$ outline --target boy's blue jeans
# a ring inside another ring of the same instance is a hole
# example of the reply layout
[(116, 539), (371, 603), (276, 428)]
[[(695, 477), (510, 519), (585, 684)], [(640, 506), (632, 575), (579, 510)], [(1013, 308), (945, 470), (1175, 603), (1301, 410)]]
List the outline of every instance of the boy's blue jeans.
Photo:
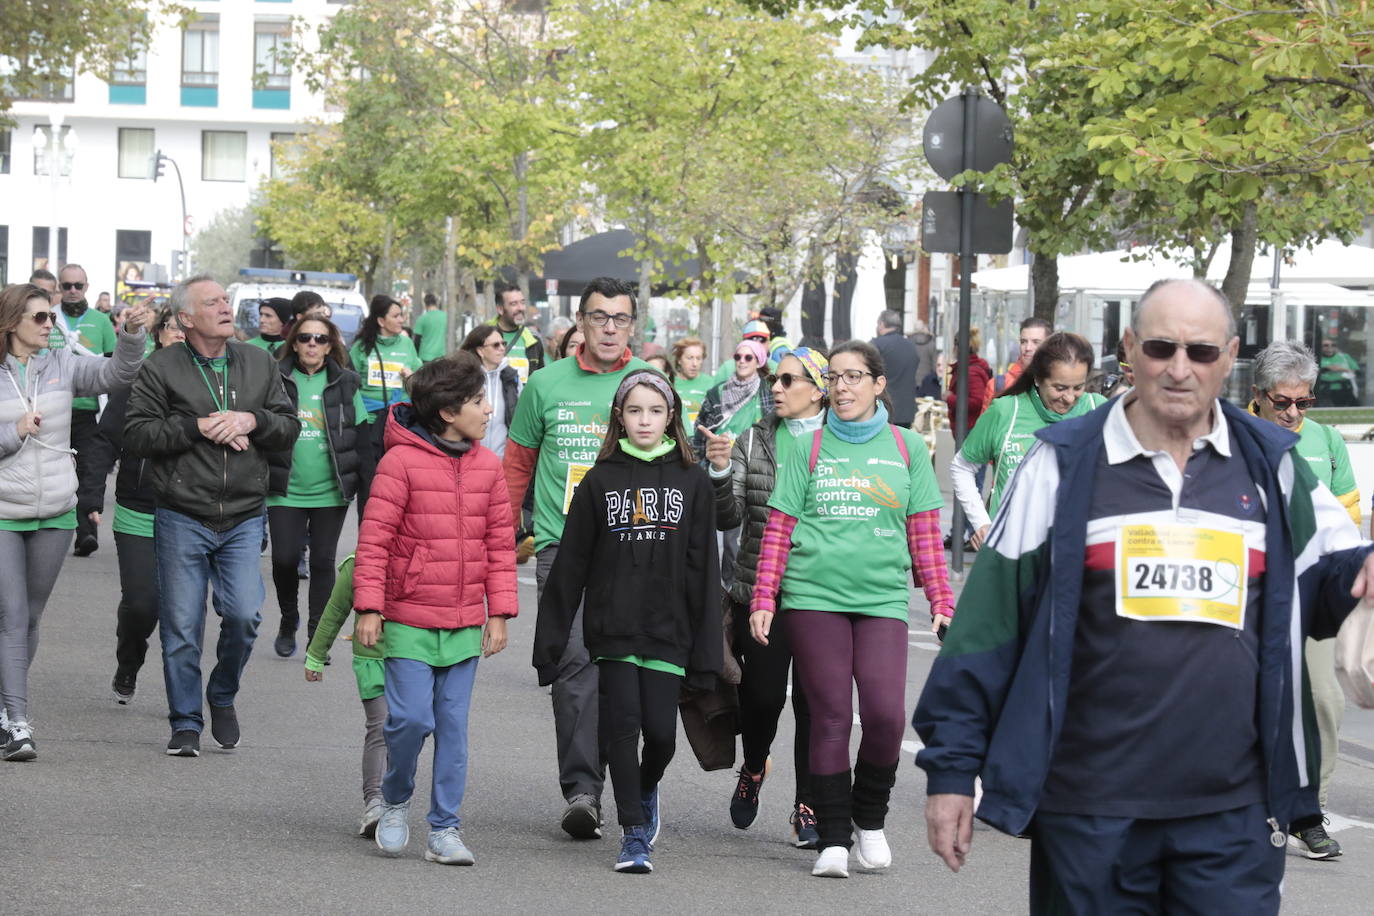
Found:
[(383, 798), (389, 805), (408, 801), (413, 793), (419, 755), (428, 734), (434, 734), (434, 754), (431, 799), (428, 821), (433, 830), (459, 826), (468, 764), (467, 743), (468, 716), (478, 660), (477, 656), (441, 669), (410, 658), (386, 658), (385, 692), (388, 714), (384, 731), (389, 761), (382, 785)]

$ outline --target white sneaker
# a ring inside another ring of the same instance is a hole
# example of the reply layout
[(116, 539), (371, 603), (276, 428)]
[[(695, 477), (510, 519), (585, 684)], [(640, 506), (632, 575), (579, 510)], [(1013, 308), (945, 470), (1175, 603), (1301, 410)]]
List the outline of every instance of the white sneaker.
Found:
[(841, 846), (825, 847), (820, 853), (812, 870), (812, 875), (820, 877), (849, 878), (848, 862), (849, 850)]
[(866, 830), (854, 825), (855, 851), (860, 865), (867, 869), (881, 869), (889, 867), (892, 861), (891, 851), (882, 829)]
[(375, 836), (377, 824), (386, 806), (384, 800), (380, 797), (375, 797), (366, 801), (361, 818), (358, 832), (359, 836), (371, 839)]

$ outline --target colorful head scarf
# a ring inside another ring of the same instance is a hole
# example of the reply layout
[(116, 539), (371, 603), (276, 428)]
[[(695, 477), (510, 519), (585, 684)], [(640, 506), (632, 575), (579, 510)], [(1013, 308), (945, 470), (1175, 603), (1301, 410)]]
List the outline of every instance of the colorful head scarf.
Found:
[(803, 366), (809, 378), (813, 381), (823, 394), (828, 394), (825, 374), (828, 369), (828, 359), (818, 350), (807, 347), (798, 347), (787, 351), (776, 354), (779, 361), (788, 356), (796, 358)]

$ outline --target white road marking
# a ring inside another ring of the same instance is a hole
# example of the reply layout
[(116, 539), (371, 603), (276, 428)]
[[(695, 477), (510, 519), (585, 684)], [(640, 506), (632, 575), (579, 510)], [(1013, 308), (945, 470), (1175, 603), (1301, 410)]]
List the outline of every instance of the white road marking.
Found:
[(1327, 833), (1335, 833), (1352, 827), (1356, 827), (1374, 830), (1374, 822), (1357, 818), (1344, 816), (1331, 812), (1327, 812), (1326, 816), (1329, 822)]

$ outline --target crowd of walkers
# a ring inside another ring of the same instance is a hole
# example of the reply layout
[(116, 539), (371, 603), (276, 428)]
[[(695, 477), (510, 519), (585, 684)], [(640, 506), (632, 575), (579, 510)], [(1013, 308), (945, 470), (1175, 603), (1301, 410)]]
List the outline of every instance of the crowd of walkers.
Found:
[[(207, 275), (178, 284), (167, 309), (128, 308), (118, 332), (84, 301), (85, 271), (73, 265), (0, 291), (0, 735), (6, 761), (37, 757), (27, 686), (43, 611), (69, 547), (89, 555), (105, 503), (104, 478), (117, 465), (112, 526), (121, 576), (112, 689), (116, 703), (131, 703), (154, 631), (160, 639), (173, 757), (198, 757), (205, 724), (221, 749), (241, 741), (235, 698), (263, 616), (261, 557), (268, 544), (279, 615), (273, 649), (282, 658), (297, 654), (305, 577), (305, 680), (318, 683), (351, 616), (353, 671), (364, 713), (361, 833), (391, 856), (405, 850), (420, 753), (432, 735), (434, 760), (424, 858), (444, 864), (474, 864), (460, 831), (477, 661), (504, 650), (519, 604), (515, 566), (533, 554), (538, 588), (532, 664), (551, 696), (564, 832), (577, 839), (601, 838), (607, 769), (621, 838), (614, 869), (647, 874), (666, 814), (661, 786), (675, 753), (679, 713), (705, 766), (703, 723), (726, 722), (724, 768), (743, 752), (726, 808), (736, 829), (755, 824), (783, 709), (792, 698), (795, 793), (788, 811), (793, 844), (816, 852), (811, 874), (833, 878), (893, 863), (884, 829), (903, 742), (912, 582), (924, 593), (919, 613), (944, 644), (915, 712), (932, 849), (956, 871), (967, 860), (977, 778), (983, 783), (977, 817), (1032, 841), (1031, 908), (1035, 913), (1198, 910), (1276, 912), (1285, 842), (1316, 859), (1341, 854), (1323, 824), (1342, 706), (1330, 639), (1374, 578), (1350, 457), (1339, 434), (1309, 419), (1321, 367), (1302, 345), (1277, 341), (1258, 356), (1248, 411), (1218, 398), (1238, 349), (1230, 307), (1215, 289), (1195, 280), (1156, 283), (1136, 305), (1107, 398), (1093, 391), (1094, 347), (1035, 318), (1021, 325), (1018, 360), (997, 376), (971, 331), (967, 391), (949, 388), (970, 419), (949, 473), (979, 557), (956, 605), (946, 569), (937, 478), (925, 440), (908, 428), (937, 374), (928, 333), (903, 337), (901, 315), (883, 311), (874, 341), (793, 347), (772, 309), (747, 324), (731, 358), (712, 376), (698, 337), (638, 359), (630, 345), (641, 307), (632, 284), (604, 277), (585, 284), (573, 322), (544, 341), (529, 329), (521, 290), (497, 289), (497, 318), (470, 331), (454, 351), (434, 300), (408, 333), (402, 303), (377, 295), (351, 349), (317, 296), (263, 301), (257, 338), (238, 342), (226, 291)], [(201, 677), (207, 598), (221, 622), (213, 670)], [(337, 557), (350, 504), (360, 517), (356, 553)], [(861, 737), (851, 756), (855, 695)], [(704, 705), (728, 715), (688, 718)]]

